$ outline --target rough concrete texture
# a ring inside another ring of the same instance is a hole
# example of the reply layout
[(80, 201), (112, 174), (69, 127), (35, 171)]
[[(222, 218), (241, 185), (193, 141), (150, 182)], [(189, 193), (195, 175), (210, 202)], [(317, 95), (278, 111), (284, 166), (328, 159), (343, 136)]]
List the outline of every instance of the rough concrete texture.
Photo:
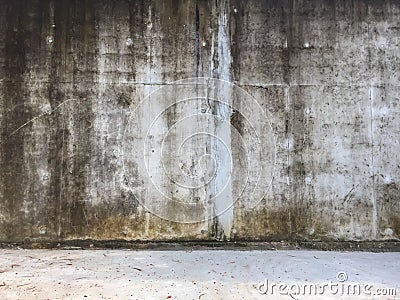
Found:
[[(209, 240), (377, 240), (400, 239), (400, 166), (399, 149), (400, 5), (398, 1), (299, 1), (227, 1), (146, 1), (0, 0), (0, 154), (0, 242), (57, 241), (74, 239)], [(205, 76), (201, 79), (172, 84), (175, 80)], [(159, 87), (162, 92), (158, 97), (148, 96)], [(253, 99), (260, 105), (255, 111), (250, 104)], [(196, 134), (186, 143), (189, 132)], [(191, 122), (185, 122), (187, 116), (196, 118)], [(239, 193), (242, 185), (250, 190)], [(144, 131), (150, 124), (153, 131)], [(222, 79), (224, 83), (206, 78)]]
[[(4, 299), (89, 299), (224, 299), (391, 299), (398, 299), (400, 291), (400, 284), (398, 280), (400, 273), (400, 253), (336, 252), (304, 251), (197, 251), (190, 252), (176, 251), (113, 251), (95, 250), (91, 251), (31, 250), (0, 250), (0, 296)], [(278, 284), (287, 288), (278, 288)], [(321, 288), (328, 283), (329, 287)]]

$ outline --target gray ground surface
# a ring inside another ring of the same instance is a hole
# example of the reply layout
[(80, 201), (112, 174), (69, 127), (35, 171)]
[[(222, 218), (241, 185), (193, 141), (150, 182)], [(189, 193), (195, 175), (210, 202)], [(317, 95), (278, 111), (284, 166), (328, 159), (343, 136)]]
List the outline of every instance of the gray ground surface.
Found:
[[(230, 251), (222, 250), (200, 251), (143, 251), (121, 250), (10, 250), (2, 249), (0, 253), (0, 299), (203, 299), (356, 299), (400, 299), (400, 253), (340, 252), (305, 251)], [(392, 293), (396, 289), (397, 296), (389, 295), (377, 295)]]

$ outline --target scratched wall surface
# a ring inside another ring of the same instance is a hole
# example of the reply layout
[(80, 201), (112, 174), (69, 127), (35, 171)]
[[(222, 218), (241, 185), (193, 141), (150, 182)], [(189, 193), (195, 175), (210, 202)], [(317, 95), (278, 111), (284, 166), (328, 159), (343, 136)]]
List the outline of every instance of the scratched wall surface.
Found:
[[(380, 240), (400, 238), (400, 4), (396, 1), (315, 1), (285, 0), (281, 1), (199, 0), (178, 1), (88, 0), (0, 0), (0, 241), (17, 242), (26, 240), (55, 241), (75, 239), (182, 240)], [(244, 178), (249, 179), (246, 188), (258, 183), (259, 194), (255, 195), (245, 190), (243, 198), (237, 196)], [(196, 133), (188, 144), (182, 137), (192, 131)], [(199, 189), (192, 188), (199, 176), (204, 185)], [(256, 131), (259, 144), (254, 142), (251, 130)], [(154, 125), (152, 131), (143, 132), (146, 125)], [(177, 184), (187, 176), (189, 184)], [(264, 150), (260, 152), (250, 152), (257, 146)], [(187, 115), (197, 118), (187, 123)], [(143, 173), (143, 161), (149, 172)], [(258, 165), (266, 166), (258, 174)], [(216, 199), (219, 189), (225, 191)], [(167, 107), (159, 114), (157, 109)]]

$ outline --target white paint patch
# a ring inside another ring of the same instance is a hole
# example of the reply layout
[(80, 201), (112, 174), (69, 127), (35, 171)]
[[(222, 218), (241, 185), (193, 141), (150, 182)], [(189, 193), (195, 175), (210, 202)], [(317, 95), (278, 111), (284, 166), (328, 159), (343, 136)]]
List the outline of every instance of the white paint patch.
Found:
[(39, 234), (42, 235), (46, 234), (46, 228), (47, 227), (43, 226), (39, 228)]
[(41, 107), (41, 109), (42, 113), (49, 114), (51, 113), (51, 105), (48, 103), (47, 103)]
[(385, 184), (389, 184), (392, 183), (392, 179), (391, 176), (385, 176), (384, 178), (384, 182)]
[(283, 147), (288, 150), (294, 149), (293, 148), (293, 137), (289, 137), (285, 139), (284, 139), (283, 143)]
[(390, 228), (386, 228), (384, 232), (385, 235), (390, 237), (391, 236), (393, 235), (393, 230)]

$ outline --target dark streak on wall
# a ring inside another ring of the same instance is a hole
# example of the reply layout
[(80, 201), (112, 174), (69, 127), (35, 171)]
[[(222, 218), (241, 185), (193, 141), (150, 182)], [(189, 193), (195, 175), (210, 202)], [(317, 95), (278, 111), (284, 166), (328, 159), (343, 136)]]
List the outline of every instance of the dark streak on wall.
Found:
[(28, 42), (29, 42), (30, 33), (28, 28), (26, 28), (27, 11), (23, 1), (9, 1), (3, 6), (6, 13), (6, 17), (1, 24), (5, 29), (5, 43), (2, 55), (4, 59), (4, 67), (2, 72), (3, 86), (3, 90), (2, 97), (4, 110), (1, 122), (1, 132), (2, 136), (1, 151), (1, 177), (3, 192), (2, 203), (4, 208), (3, 211), (9, 221), (3, 225), (1, 230), (6, 240), (20, 239), (24, 232), (24, 224), (26, 221), (22, 209), (24, 194), (24, 185), (28, 183), (25, 175), (25, 162), (24, 151), (26, 139), (29, 139), (29, 133), (19, 134), (13, 134), (14, 129), (29, 120), (31, 116), (26, 88), (24, 81), (24, 77), (27, 67), (26, 54), (30, 51)]

